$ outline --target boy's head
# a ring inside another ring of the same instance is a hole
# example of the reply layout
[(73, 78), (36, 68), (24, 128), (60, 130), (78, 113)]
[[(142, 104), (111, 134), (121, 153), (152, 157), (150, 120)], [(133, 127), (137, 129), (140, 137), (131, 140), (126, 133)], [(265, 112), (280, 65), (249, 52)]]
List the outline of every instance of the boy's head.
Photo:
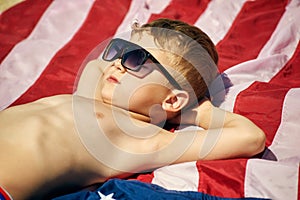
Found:
[(184, 90), (188, 91), (190, 95), (193, 94), (199, 99), (204, 97), (210, 84), (216, 77), (218, 73), (217, 67), (218, 59), (218, 55), (215, 46), (209, 37), (201, 30), (199, 28), (178, 20), (162, 19), (152, 21), (151, 23), (142, 25), (141, 27), (133, 26), (132, 36), (148, 33), (153, 36), (156, 44), (160, 47), (168, 51), (165, 55), (171, 63), (170, 63), (169, 67), (173, 68), (178, 74), (183, 76), (186, 80), (180, 78), (174, 74), (174, 78), (181, 84)]
[(114, 39), (107, 47), (103, 55), (104, 60), (113, 61), (109, 68), (106, 69), (103, 76), (101, 86), (101, 96), (104, 101), (143, 115), (150, 116), (155, 123), (174, 116), (185, 107), (204, 97), (207, 92), (207, 88), (217, 75), (217, 69), (218, 55), (214, 45), (208, 36), (198, 28), (177, 20), (159, 19), (140, 27), (136, 25), (133, 28), (130, 42), (119, 39)]

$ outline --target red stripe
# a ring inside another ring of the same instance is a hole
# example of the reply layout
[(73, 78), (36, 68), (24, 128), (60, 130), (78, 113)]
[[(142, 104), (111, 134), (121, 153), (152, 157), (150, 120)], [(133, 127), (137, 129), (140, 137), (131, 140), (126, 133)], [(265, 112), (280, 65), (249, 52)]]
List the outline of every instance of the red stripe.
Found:
[(268, 40), (276, 27), (281, 17), (285, 10), (285, 6), (287, 5), (288, 0), (262, 0), (258, 1), (247, 1), (243, 6), (240, 12), (233, 23), (230, 29), (224, 38), (217, 44), (217, 48), (219, 55), (219, 70), (222, 72), (230, 67), (243, 62), (249, 60), (256, 58), (262, 48)]
[(16, 105), (26, 103), (47, 96), (66, 93), (72, 93), (75, 79), (78, 71), (83, 61), (86, 57), (98, 44), (114, 35), (115, 32), (125, 16), (130, 6), (130, 1), (120, 1), (116, 7), (115, 2), (108, 0), (100, 0), (95, 2), (84, 24), (70, 42), (59, 51), (51, 61), (34, 85), (19, 98), (13, 105)]
[(197, 167), (200, 174), (199, 177), (199, 186), (198, 191), (201, 192), (216, 196), (224, 197), (239, 198), (244, 197), (244, 187), (245, 171), (245, 167), (248, 159), (233, 159), (231, 160), (224, 160), (202, 161), (197, 161)]
[(143, 182), (150, 183), (151, 183), (154, 177), (154, 173), (150, 173), (148, 174), (141, 174), (136, 177), (137, 178), (132, 178)]
[(281, 119), (282, 107), (284, 99), (286, 94), (291, 88), (300, 87), (300, 44), (299, 42), (297, 48), (293, 56), (280, 72), (278, 72), (268, 83), (258, 82), (253, 83), (251, 86), (242, 92), (237, 96), (235, 105), (234, 110), (235, 113), (238, 113), (247, 117), (264, 130), (267, 136), (267, 146), (269, 146), (273, 139), (280, 124)]
[(0, 55), (0, 64), (3, 60), (12, 49), (15, 45), (27, 37), (32, 31), (36, 25), (38, 21), (50, 4), (51, 4), (52, 0), (27, 0), (29, 1), (24, 1), (11, 8), (4, 12), (0, 16), (0, 44), (1, 48)]
[(150, 22), (153, 20), (160, 18), (168, 18), (172, 19), (181, 20), (185, 22), (190, 24), (194, 24), (207, 7), (207, 6), (210, 1), (211, 0), (200, 0), (202, 1), (196, 0), (188, 0), (190, 1), (182, 0), (173, 0), (165, 9), (162, 13), (158, 14), (152, 14), (149, 20)]

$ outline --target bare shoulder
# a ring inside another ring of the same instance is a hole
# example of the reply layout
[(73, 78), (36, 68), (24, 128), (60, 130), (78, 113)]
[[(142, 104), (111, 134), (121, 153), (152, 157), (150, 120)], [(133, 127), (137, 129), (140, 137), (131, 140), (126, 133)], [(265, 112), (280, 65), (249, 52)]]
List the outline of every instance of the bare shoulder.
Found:
[(65, 94), (61, 95), (58, 95), (41, 98), (34, 101), (23, 104), (10, 107), (0, 112), (1, 113), (8, 111), (14, 111), (23, 110), (27, 110), (26, 108), (35, 110), (34, 108), (39, 109), (37, 108), (45, 107), (54, 106), (65, 103), (70, 103), (72, 100), (72, 95), (70, 94)]
[(30, 103), (33, 104), (37, 104), (54, 105), (66, 103), (70, 103), (72, 101), (73, 97), (73, 95), (71, 94), (63, 94), (59, 95), (56, 95), (42, 98), (37, 100), (33, 102)]

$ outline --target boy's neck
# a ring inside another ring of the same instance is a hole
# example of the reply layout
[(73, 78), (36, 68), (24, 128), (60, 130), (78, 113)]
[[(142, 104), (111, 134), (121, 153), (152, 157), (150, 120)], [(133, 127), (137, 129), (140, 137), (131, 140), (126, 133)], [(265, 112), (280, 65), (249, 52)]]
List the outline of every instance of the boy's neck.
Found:
[(131, 117), (135, 119), (149, 123), (151, 123), (151, 120), (149, 116), (147, 116), (137, 113), (130, 111), (128, 111)]

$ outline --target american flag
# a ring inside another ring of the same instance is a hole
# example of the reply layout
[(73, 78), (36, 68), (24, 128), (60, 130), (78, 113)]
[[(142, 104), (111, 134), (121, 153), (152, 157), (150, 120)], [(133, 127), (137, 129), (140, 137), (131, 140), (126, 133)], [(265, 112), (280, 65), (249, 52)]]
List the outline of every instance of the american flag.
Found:
[(267, 136), (266, 146), (275, 156), (277, 160), (265, 158), (237, 159), (210, 161), (197, 161), (162, 167), (151, 173), (137, 176), (137, 180), (159, 185), (167, 189), (179, 191), (194, 191), (216, 196), (237, 198), (244, 197), (253, 197), (277, 199), (300, 199), (299, 185), (300, 141), (300, 27), (300, 0), (236, 0), (232, 1), (220, 0), (124, 0), (120, 1), (104, 0), (56, 0), (26, 0), (18, 3), (2, 11), (0, 19), (0, 109), (33, 101), (43, 97), (59, 94), (73, 93), (77, 75), (84, 60), (97, 45), (108, 38), (130, 30), (132, 23), (136, 20), (142, 24), (158, 18), (178, 19), (199, 27), (211, 37), (219, 53), (219, 71), (227, 75), (232, 84), (228, 87), (226, 96), (220, 107), (247, 117), (264, 130)]

